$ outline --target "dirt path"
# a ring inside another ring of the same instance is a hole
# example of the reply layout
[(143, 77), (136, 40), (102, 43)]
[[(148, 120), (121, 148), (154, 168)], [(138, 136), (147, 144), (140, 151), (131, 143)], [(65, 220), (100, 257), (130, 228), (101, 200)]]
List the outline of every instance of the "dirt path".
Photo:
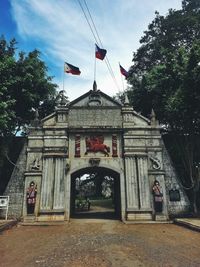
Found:
[(171, 224), (160, 224), (126, 225), (118, 221), (88, 220), (84, 219), (80, 220), (73, 220), (66, 225), (48, 226), (17, 226), (10, 230), (3, 232), (0, 236), (0, 253), (1, 257), (0, 262), (0, 267), (85, 267), (107, 267), (111, 266), (116, 267), (146, 267), (150, 266), (155, 267), (159, 266), (166, 267), (176, 266), (187, 267), (200, 266), (200, 233), (196, 232)]

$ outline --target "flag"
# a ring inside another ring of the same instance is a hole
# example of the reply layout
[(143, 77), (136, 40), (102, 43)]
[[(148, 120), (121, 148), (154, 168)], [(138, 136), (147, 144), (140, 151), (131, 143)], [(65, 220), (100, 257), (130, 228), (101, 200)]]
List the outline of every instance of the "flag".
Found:
[(96, 58), (101, 59), (99, 60), (103, 60), (105, 58), (107, 51), (107, 50), (99, 48), (96, 43), (95, 45), (95, 54)]
[(120, 65), (120, 70), (121, 74), (125, 76), (127, 79), (128, 75), (128, 73), (120, 64), (119, 67)]
[(80, 75), (81, 72), (78, 67), (76, 67), (70, 64), (65, 62), (64, 67), (64, 72), (73, 74), (74, 75)]

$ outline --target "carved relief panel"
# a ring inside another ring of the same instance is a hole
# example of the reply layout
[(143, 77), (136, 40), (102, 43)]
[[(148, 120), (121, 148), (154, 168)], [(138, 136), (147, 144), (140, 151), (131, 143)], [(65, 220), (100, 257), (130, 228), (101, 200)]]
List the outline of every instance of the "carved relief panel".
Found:
[(115, 134), (107, 134), (109, 135), (96, 133), (94, 134), (77, 134), (70, 136), (70, 141), (71, 139), (70, 146), (71, 156), (78, 158), (91, 156), (94, 157), (118, 157), (122, 155), (122, 151), (120, 149), (120, 140), (119, 135)]

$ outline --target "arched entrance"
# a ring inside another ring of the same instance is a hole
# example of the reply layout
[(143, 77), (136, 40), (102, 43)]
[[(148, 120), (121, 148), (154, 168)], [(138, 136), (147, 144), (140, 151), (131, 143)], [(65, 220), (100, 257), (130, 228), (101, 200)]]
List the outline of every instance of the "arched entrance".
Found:
[(77, 218), (91, 218), (114, 219), (121, 219), (121, 207), (120, 184), (120, 177), (119, 173), (108, 168), (100, 167), (87, 167), (79, 170), (71, 174), (71, 194), (70, 217)]

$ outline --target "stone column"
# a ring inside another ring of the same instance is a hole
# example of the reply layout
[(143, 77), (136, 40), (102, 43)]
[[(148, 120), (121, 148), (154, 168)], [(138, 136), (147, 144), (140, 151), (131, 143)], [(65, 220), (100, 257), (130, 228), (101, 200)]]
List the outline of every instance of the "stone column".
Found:
[(150, 190), (150, 188), (148, 176), (148, 163), (147, 156), (143, 155), (145, 156), (137, 156), (137, 166), (138, 172), (139, 190), (140, 208), (141, 209), (145, 211), (151, 209)]
[(137, 210), (139, 206), (138, 195), (138, 188), (137, 173), (136, 164), (136, 160), (134, 156), (129, 156), (125, 158), (125, 162), (126, 178), (126, 187), (127, 209)]
[(65, 208), (65, 220), (69, 220), (70, 219), (70, 215), (71, 199), (71, 174), (72, 173), (68, 172), (65, 179), (65, 192), (64, 196), (65, 202), (64, 204)]
[(150, 192), (148, 176), (148, 167), (147, 154), (131, 155), (125, 157), (126, 178), (126, 182), (127, 214), (127, 220), (152, 220), (152, 211), (150, 197)]
[(42, 181), (41, 194), (40, 209), (43, 210), (51, 210), (53, 206), (53, 191), (54, 173), (54, 159), (52, 158), (45, 158), (44, 161), (43, 176)]
[(53, 209), (63, 209), (64, 207), (64, 174), (65, 170), (64, 163), (64, 159), (62, 158), (59, 158), (55, 159), (55, 174), (54, 191), (54, 196), (53, 205)]

